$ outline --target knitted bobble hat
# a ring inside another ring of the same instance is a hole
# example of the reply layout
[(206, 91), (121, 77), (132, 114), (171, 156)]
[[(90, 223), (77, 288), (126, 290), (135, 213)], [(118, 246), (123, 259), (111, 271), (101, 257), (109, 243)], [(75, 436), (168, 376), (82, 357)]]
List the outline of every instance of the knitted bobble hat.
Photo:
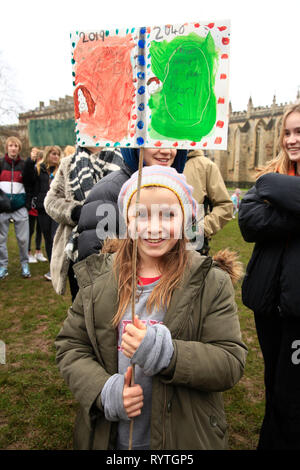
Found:
[[(141, 188), (148, 187), (162, 187), (171, 190), (177, 197), (181, 206), (184, 215), (185, 227), (186, 230), (191, 227), (192, 223), (196, 220), (197, 210), (197, 202), (192, 196), (193, 187), (189, 185), (186, 181), (185, 175), (178, 173), (174, 168), (157, 165), (147, 166), (142, 168)], [(120, 213), (122, 214), (126, 223), (129, 205), (133, 196), (137, 191), (138, 177), (138, 172), (135, 172), (123, 185), (120, 191), (118, 199), (118, 205)]]

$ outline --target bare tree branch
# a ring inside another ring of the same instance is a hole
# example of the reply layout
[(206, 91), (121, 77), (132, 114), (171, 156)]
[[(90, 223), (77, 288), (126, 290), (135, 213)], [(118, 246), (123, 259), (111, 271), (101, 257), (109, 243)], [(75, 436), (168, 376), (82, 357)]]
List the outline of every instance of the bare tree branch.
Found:
[(15, 122), (18, 120), (18, 115), (22, 110), (22, 106), (20, 102), (20, 98), (16, 89), (14, 82), (13, 73), (9, 66), (5, 62), (2, 56), (0, 50), (0, 124), (7, 124)]

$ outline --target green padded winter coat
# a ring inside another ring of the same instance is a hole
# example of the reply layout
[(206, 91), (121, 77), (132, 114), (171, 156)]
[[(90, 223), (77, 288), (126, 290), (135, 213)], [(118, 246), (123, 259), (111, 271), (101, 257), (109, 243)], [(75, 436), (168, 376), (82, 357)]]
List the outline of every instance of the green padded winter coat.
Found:
[[(153, 378), (152, 391), (151, 439), (150, 446), (152, 450), (170, 450), (227, 449), (227, 426), (223, 404), (222, 392), (234, 386), (243, 374), (247, 351), (242, 339), (232, 283), (228, 274), (214, 264), (210, 257), (203, 257), (195, 252), (190, 252), (191, 262), (186, 270), (182, 286), (174, 292), (163, 322), (169, 329), (173, 338), (174, 353), (169, 366)], [(111, 320), (117, 309), (117, 283), (112, 268), (114, 254), (91, 255), (76, 265), (75, 270), (80, 290), (56, 339), (57, 361), (63, 378), (80, 404), (80, 409), (75, 424), (74, 449), (94, 449), (111, 450), (115, 448), (117, 429), (117, 423), (111, 423), (105, 419), (100, 397), (101, 390), (110, 376), (118, 372), (117, 332), (111, 325)]]

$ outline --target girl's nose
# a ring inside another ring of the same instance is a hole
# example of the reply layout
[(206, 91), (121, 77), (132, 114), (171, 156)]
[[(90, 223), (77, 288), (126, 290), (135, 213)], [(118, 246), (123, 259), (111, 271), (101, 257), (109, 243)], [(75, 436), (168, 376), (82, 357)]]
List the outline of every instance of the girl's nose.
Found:
[(290, 144), (296, 141), (296, 137), (294, 133), (291, 133), (287, 138), (286, 142)]
[(154, 210), (151, 214), (151, 216), (148, 225), (148, 230), (149, 238), (158, 238), (160, 233), (161, 233), (161, 220), (158, 212), (154, 209)]
[(161, 154), (167, 155), (171, 154), (171, 149), (167, 148), (161, 148), (160, 151)]

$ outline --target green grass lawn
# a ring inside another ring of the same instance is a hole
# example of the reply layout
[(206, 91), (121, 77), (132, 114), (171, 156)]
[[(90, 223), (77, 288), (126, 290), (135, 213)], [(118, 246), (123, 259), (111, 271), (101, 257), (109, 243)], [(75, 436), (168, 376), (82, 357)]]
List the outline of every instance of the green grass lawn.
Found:
[[(241, 280), (235, 288), (236, 293), (236, 297), (243, 340), (248, 348), (248, 353), (244, 376), (238, 384), (230, 390), (224, 393), (225, 410), (226, 410), (229, 427), (229, 443), (231, 449), (255, 449), (258, 441), (260, 427), (263, 419), (265, 402), (264, 398), (264, 371), (263, 360), (257, 337), (254, 320), (253, 313), (243, 305), (241, 297)], [(211, 255), (223, 248), (227, 247), (237, 252), (245, 270), (253, 249), (253, 244), (245, 243), (240, 232), (237, 219), (233, 219), (214, 238), (211, 244)]]
[[(0, 449), (44, 449), (59, 450), (72, 448), (72, 433), (77, 404), (61, 378), (55, 363), (55, 355), (54, 340), (61, 326), (72, 299), (68, 290), (64, 296), (56, 295), (50, 283), (42, 277), (49, 269), (48, 263), (30, 264), (32, 277), (24, 280), (20, 275), (19, 256), (13, 226), (11, 224), (8, 241), (9, 255), (9, 276), (0, 283), (0, 339), (6, 343), (6, 364), (0, 364)], [(244, 378), (232, 389), (223, 394), (229, 427), (229, 439), (230, 449), (255, 449), (264, 411), (263, 363), (257, 339), (252, 313), (241, 303), (240, 283), (236, 288), (236, 299), (238, 306), (243, 339), (249, 349)], [(238, 251), (241, 261), (246, 265), (252, 252), (252, 245), (244, 243), (240, 234), (236, 218), (229, 223), (217, 234), (211, 245), (211, 254), (225, 247)]]

